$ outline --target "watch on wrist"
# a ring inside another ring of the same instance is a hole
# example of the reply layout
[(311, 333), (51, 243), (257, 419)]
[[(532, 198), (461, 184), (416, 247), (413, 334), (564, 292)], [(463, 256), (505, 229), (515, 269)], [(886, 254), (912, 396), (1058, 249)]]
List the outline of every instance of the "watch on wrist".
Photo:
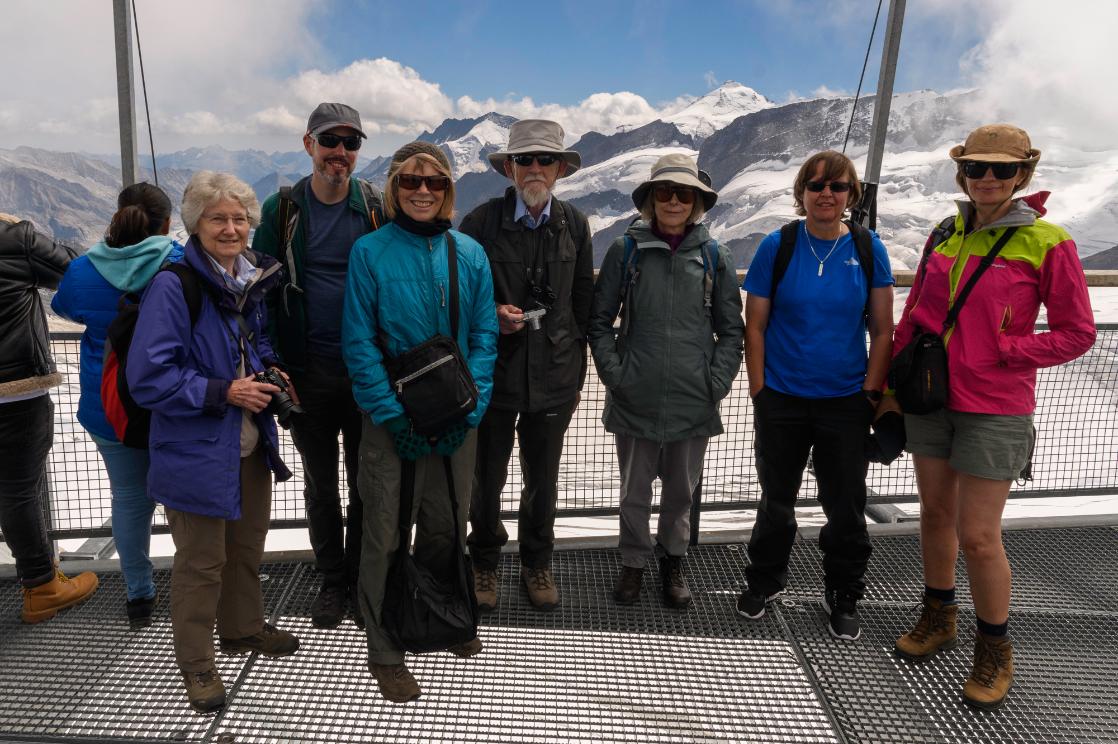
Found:
[(875, 389), (863, 389), (862, 391), (869, 401), (875, 404), (879, 403), (882, 399), (882, 391)]

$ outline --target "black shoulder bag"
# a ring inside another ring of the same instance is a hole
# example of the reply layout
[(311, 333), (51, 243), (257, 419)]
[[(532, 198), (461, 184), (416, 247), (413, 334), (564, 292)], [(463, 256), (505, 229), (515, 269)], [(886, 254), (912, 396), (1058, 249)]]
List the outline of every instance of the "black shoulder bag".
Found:
[(387, 577), (382, 614), (382, 625), (388, 635), (403, 652), (418, 653), (442, 651), (474, 639), (477, 635), (479, 613), (472, 583), (472, 572), (468, 556), (461, 549), (460, 530), (451, 459), (442, 457), (455, 526), (455, 536), (445, 573), (440, 576), (416, 562), (410, 552), (412, 503), (415, 486), (416, 462), (403, 460), (399, 512), (399, 545)]
[[(981, 276), (992, 264), (1004, 246), (1016, 231), (1017, 227), (1009, 227), (983, 258), (949, 309), (939, 334), (919, 329), (912, 339), (893, 359), (889, 372), (889, 382), (903, 411), (909, 414), (924, 415), (940, 410), (946, 405), (949, 386), (947, 354), (943, 338), (955, 324), (965, 301)], [(930, 240), (922, 258), (918, 273), (922, 287), (928, 261), (935, 248), (934, 240)]]

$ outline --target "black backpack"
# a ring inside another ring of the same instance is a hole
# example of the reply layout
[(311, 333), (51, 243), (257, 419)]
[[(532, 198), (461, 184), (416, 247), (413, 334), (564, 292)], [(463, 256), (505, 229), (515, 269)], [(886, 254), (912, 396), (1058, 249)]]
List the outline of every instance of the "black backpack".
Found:
[[(774, 307), (778, 287), (790, 264), (795, 248), (801, 221), (796, 220), (781, 227), (780, 245), (774, 261), (769, 300)], [(854, 242), (861, 268), (866, 278), (867, 294), (863, 316), (868, 317), (870, 296), (873, 288), (874, 267), (872, 237), (869, 231), (860, 224), (851, 220), (846, 220), (845, 223), (849, 229)]]

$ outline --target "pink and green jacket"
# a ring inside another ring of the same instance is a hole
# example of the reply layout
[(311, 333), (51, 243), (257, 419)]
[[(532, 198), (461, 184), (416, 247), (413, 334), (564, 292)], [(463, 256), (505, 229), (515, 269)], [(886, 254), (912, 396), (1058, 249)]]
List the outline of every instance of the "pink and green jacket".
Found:
[[(954, 327), (945, 336), (949, 370), (948, 409), (965, 412), (1022, 416), (1035, 410), (1036, 369), (1063, 364), (1085, 353), (1095, 341), (1096, 331), (1086, 281), (1074, 242), (1064, 229), (1041, 219), (1049, 191), (1014, 200), (1009, 214), (969, 235), (965, 229), (974, 206), (960, 200), (954, 234), (932, 252), (923, 278), (918, 275), (894, 334), (894, 355), (920, 330), (939, 333), (951, 303), (984, 257), (1009, 226), (1018, 228), (969, 295)], [(1048, 331), (1033, 332), (1042, 302), (1047, 310)]]

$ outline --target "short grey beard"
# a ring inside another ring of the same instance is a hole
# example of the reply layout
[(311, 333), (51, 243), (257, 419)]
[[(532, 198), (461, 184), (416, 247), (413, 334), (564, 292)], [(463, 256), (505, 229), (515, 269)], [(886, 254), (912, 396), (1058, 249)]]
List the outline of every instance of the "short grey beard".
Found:
[[(533, 209), (545, 206), (551, 198), (551, 190), (543, 187), (541, 182), (535, 182), (522, 189), (518, 187), (517, 192), (519, 196), (528, 208)], [(542, 189), (542, 194), (535, 190), (535, 187)], [(533, 194), (528, 193), (529, 189), (533, 190)]]
[(344, 183), (347, 183), (351, 175), (352, 171), (344, 175), (337, 177), (333, 176), (325, 163), (323, 163), (322, 166), (317, 168), (317, 172), (326, 182), (332, 186), (340, 186)]

